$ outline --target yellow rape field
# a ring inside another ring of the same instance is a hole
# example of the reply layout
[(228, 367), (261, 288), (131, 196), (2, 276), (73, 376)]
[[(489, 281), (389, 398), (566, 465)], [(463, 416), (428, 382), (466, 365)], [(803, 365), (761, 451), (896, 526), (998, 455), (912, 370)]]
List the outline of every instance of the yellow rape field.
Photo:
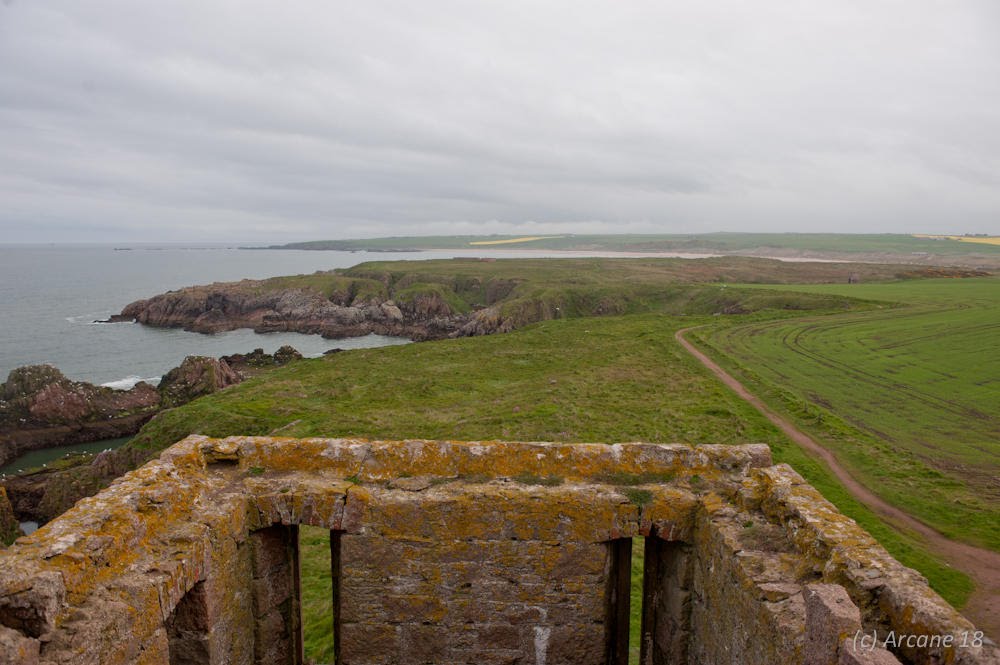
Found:
[(547, 239), (560, 238), (564, 236), (531, 236), (527, 237), (523, 237), (507, 239), (483, 241), (473, 241), (469, 242), (469, 245), (476, 246), (495, 245), (499, 245), (521, 243)]
[(942, 235), (914, 234), (915, 238), (935, 239), (954, 240), (964, 242), (968, 242), (993, 245), (1000, 245), (1000, 236), (964, 236)]

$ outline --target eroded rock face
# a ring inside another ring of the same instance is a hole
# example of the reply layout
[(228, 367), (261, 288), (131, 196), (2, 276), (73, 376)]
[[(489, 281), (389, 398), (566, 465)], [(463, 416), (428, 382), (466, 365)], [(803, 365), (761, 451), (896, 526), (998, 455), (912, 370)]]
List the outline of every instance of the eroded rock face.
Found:
[(156, 388), (142, 381), (128, 392), (67, 379), (57, 368), (47, 365), (20, 367), (12, 371), (0, 391), (0, 464), (4, 464), (27, 451), (67, 444), (115, 438), (134, 434), (160, 407), (160, 395)]
[(229, 365), (225, 360), (201, 356), (187, 356), (181, 365), (171, 370), (163, 376), (158, 387), (165, 408), (177, 406), (184, 404), (198, 397), (216, 392), (229, 386), (239, 383), (242, 379)]
[(162, 294), (127, 305), (112, 321), (132, 321), (160, 327), (180, 327), (194, 332), (213, 333), (247, 327), (258, 332), (295, 332), (321, 335), (328, 338), (340, 338), (376, 334), (407, 337), (418, 340), (447, 337), (457, 332), (467, 321), (467, 317), (456, 313), (444, 299), (435, 294), (418, 295), (401, 306), (386, 295), (368, 292), (350, 299), (346, 293), (335, 292), (328, 297), (320, 293), (304, 289), (292, 289), (262, 292), (260, 281), (245, 280), (237, 283), (192, 287)]

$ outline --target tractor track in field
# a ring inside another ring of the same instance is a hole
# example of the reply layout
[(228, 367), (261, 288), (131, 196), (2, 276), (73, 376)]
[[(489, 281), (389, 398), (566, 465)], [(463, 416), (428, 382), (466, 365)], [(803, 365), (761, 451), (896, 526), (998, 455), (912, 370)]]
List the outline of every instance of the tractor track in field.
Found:
[[(784, 347), (790, 352), (813, 361), (820, 365), (853, 377), (858, 381), (899, 393), (905, 393), (912, 400), (940, 410), (949, 412), (959, 417), (981, 419), (989, 417), (979, 411), (919, 390), (911, 385), (889, 381), (875, 374), (866, 371), (860, 367), (842, 362), (809, 349), (804, 342), (803, 337), (818, 330), (827, 331), (856, 324), (855, 319), (832, 324), (826, 321), (819, 322), (787, 330), (781, 333), (780, 338)], [(886, 313), (884, 318), (894, 318), (918, 316), (925, 314), (925, 309), (919, 312), (895, 313)], [(788, 322), (775, 322), (772, 327), (777, 327)], [(994, 328), (999, 326), (989, 325), (982, 328)]]
[(886, 381), (877, 375), (848, 364), (820, 354), (807, 348), (802, 340), (802, 336), (819, 329), (828, 329), (817, 324), (786, 331), (781, 338), (782, 343), (790, 351), (831, 369), (855, 377), (860, 381), (898, 393), (905, 393), (910, 399), (923, 403), (930, 407), (949, 412), (961, 417), (982, 418), (987, 417), (981, 412), (918, 390), (907, 384)]
[(798, 445), (824, 462), (837, 479), (849, 493), (895, 528), (910, 531), (920, 536), (929, 550), (950, 565), (968, 575), (973, 581), (975, 587), (962, 611), (978, 628), (994, 639), (1000, 638), (1000, 553), (950, 539), (905, 511), (885, 501), (852, 476), (840, 463), (833, 453), (769, 408), (763, 401), (748, 390), (736, 379), (687, 340), (683, 335), (693, 328), (685, 328), (675, 332), (675, 339), (683, 348), (741, 398), (752, 406)]

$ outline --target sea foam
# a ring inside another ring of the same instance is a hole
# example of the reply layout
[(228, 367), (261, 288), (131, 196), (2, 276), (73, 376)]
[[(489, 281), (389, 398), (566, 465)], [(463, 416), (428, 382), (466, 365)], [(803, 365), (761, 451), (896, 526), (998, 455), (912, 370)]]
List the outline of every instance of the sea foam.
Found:
[(130, 376), (125, 378), (101, 384), (102, 387), (107, 387), (119, 390), (131, 390), (138, 382), (145, 382), (156, 386), (160, 381), (161, 377), (144, 378), (137, 376)]

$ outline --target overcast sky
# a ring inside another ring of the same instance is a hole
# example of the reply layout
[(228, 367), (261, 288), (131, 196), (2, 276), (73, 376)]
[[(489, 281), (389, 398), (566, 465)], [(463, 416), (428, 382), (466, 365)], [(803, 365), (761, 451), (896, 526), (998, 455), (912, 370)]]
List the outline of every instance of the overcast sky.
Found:
[(0, 0), (0, 242), (151, 240), (264, 241), (448, 233), (697, 232), (717, 231), (1000, 232), (1000, 4), (995, 0), (550, 1), (546, 0), (309, 1), (203, 0)]

